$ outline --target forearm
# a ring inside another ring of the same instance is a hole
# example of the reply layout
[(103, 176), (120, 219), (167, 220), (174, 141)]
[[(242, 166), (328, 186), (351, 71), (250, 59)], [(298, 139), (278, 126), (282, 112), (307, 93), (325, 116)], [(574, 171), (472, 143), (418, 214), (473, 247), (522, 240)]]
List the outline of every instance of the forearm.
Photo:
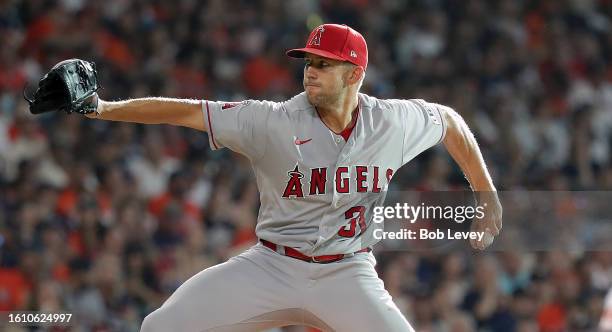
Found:
[(143, 98), (120, 101), (110, 101), (98, 100), (98, 111), (88, 116), (92, 118), (115, 121), (132, 122), (146, 124), (167, 124), (183, 126), (205, 131), (203, 116), (201, 110), (201, 101), (188, 99), (179, 99), (156, 97), (151, 97), (147, 98)]
[(445, 147), (464, 173), (471, 186), (473, 191), (496, 191), (495, 187), (487, 168), (477, 142), (474, 136), (462, 117), (453, 110), (444, 106), (438, 106), (444, 109), (444, 115), (447, 125), (447, 130), (444, 142)]
[[(478, 249), (483, 250), (492, 244), (494, 236), (497, 236), (502, 228), (502, 207), (494, 185), (476, 140), (474, 136), (462, 117), (450, 108), (440, 105), (440, 109), (444, 114), (444, 118), (447, 125), (447, 129), (444, 144), (449, 153), (457, 163), (465, 175), (476, 195), (477, 202), (485, 208), (485, 216), (477, 222), (472, 223), (471, 229), (477, 231), (485, 231), (485, 238), (482, 240), (470, 240), (472, 247)], [(480, 311), (484, 312), (487, 306), (484, 302)]]

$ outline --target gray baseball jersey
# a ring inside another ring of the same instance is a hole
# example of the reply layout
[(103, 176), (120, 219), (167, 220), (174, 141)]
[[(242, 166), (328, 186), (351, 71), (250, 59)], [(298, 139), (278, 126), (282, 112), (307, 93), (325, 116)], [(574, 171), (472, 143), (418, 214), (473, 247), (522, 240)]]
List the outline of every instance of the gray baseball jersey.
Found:
[(212, 150), (227, 147), (250, 158), (260, 192), (261, 205), (256, 230), (257, 237), (282, 245), (292, 247), (309, 256), (349, 253), (374, 245), (377, 241), (373, 235), (372, 211), (375, 206), (383, 204), (390, 179), (397, 170), (420, 153), (443, 140), (446, 126), (437, 106), (419, 99), (405, 100), (383, 100), (359, 93), (359, 108), (355, 125), (348, 141), (328, 128), (321, 120), (316, 109), (309, 103), (304, 92), (285, 102), (247, 101), (236, 103), (203, 101), (202, 107)]

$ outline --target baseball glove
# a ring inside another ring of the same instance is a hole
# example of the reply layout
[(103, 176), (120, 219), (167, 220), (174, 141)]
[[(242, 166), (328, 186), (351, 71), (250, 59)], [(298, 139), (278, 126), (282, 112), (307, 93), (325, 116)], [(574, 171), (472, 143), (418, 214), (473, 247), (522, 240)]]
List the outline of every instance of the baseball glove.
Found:
[(97, 94), (98, 86), (97, 72), (94, 63), (85, 61), (80, 59), (70, 59), (58, 63), (39, 81), (37, 89), (32, 97), (28, 99), (24, 89), (24, 97), (29, 104), (30, 113), (37, 114), (55, 111), (64, 111), (68, 113), (76, 112), (82, 114), (88, 114), (96, 111), (98, 98)]

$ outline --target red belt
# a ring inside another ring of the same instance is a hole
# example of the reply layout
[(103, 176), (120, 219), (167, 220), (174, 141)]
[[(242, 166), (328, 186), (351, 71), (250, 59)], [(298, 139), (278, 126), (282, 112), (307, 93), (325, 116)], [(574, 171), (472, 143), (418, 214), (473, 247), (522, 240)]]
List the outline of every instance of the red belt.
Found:
[(293, 248), (275, 244), (266, 240), (260, 239), (260, 241), (262, 244), (270, 249), (286, 256), (308, 262), (319, 263), (323, 264), (328, 263), (335, 262), (354, 255), (359, 253), (370, 252), (372, 248), (365, 248), (350, 254), (336, 254), (332, 255), (310, 256), (305, 255)]

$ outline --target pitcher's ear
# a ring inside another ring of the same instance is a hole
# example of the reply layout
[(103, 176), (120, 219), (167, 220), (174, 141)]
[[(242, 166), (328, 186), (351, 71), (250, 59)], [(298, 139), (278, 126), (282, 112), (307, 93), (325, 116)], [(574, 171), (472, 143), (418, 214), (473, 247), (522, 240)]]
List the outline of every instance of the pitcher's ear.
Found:
[(352, 84), (359, 82), (365, 73), (364, 68), (360, 66), (354, 65), (353, 65), (351, 69), (351, 73), (349, 77), (349, 81), (351, 85)]

